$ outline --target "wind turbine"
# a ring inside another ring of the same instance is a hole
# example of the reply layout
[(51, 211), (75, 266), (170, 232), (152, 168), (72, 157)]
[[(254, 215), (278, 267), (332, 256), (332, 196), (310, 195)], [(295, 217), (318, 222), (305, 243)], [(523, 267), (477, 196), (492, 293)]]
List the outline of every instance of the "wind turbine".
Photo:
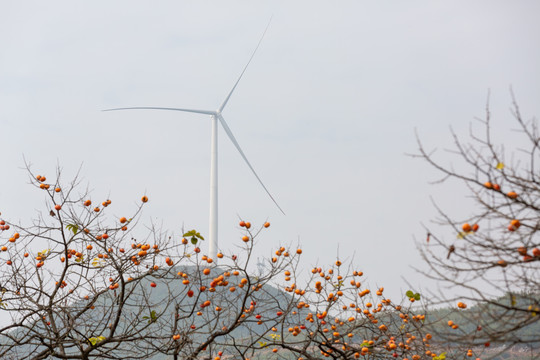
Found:
[(269, 26), (269, 22), (255, 49), (233, 87), (217, 110), (205, 110), (178, 108), (160, 107), (131, 107), (107, 109), (102, 111), (135, 110), (158, 110), (177, 111), (194, 113), (208, 115), (211, 117), (211, 154), (210, 177), (210, 205), (209, 228), (209, 255), (212, 259), (217, 260), (218, 240), (218, 170), (217, 166), (218, 156), (218, 119), (221, 124), (225, 132), (257, 179), (267, 194), (282, 213), (285, 214), (257, 174), (245, 155), (222, 115), (222, 112), (225, 108), (232, 94), (236, 88), (259, 47)]

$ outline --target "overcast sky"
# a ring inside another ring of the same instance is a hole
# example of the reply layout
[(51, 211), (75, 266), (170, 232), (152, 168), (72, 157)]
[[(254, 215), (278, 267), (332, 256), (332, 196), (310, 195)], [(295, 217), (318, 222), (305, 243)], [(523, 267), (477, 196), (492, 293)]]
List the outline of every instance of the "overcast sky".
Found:
[(216, 109), (228, 94), (272, 15), (273, 19), (261, 46), (223, 114), (251, 163), (287, 215), (283, 216), (272, 203), (223, 132), (219, 133), (219, 247), (231, 252), (239, 241), (238, 215), (258, 225), (268, 219), (272, 224), (257, 243), (257, 256), (267, 256), (276, 245), (300, 242), (305, 251), (304, 265), (325, 264), (355, 254), (357, 268), (364, 271), (372, 284), (383, 285), (394, 295), (407, 288), (400, 276), (419, 286), (423, 281), (410, 266), (423, 266), (415, 248), (415, 239), (425, 239), (422, 224), (435, 217), (430, 195), (465, 219), (473, 211), (466, 206), (466, 189), (458, 184), (429, 185), (438, 175), (424, 163), (404, 155), (416, 151), (414, 128), (430, 148), (450, 145), (449, 126), (465, 136), (474, 117), (483, 117), (487, 95), (491, 90), (491, 108), (501, 139), (514, 125), (511, 120), (509, 86), (513, 87), (523, 113), (528, 119), (540, 114), (540, 30), (538, 1), (239, 1), (0, 1), (0, 151), (2, 155), (0, 197), (0, 210), (5, 218), (28, 223), (37, 208), (43, 211), (44, 195), (28, 185), (23, 155), (35, 171), (53, 179), (58, 163), (66, 181), (70, 180), (82, 164), (81, 175), (97, 201), (110, 197), (113, 202), (112, 215), (125, 216), (145, 191), (151, 199), (142, 216), (143, 223), (162, 222), (164, 227), (179, 233), (182, 226), (208, 234), (210, 143), (209, 117), (175, 112), (100, 112), (105, 108), (129, 106), (159, 106)]

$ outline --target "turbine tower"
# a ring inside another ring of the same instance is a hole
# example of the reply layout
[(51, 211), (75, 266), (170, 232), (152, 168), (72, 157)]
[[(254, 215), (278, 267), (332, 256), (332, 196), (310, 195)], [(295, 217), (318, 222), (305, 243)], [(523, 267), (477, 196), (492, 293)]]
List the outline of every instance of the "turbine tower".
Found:
[(267, 194), (282, 213), (285, 214), (257, 174), (245, 155), (222, 115), (222, 112), (225, 108), (232, 94), (236, 88), (260, 45), (268, 28), (270, 22), (266, 28), (250, 58), (244, 68), (233, 87), (217, 110), (204, 110), (177, 108), (159, 107), (130, 107), (107, 109), (102, 111), (135, 110), (162, 110), (188, 112), (209, 115), (211, 118), (211, 154), (210, 177), (210, 204), (209, 227), (209, 255), (212, 259), (217, 260), (218, 242), (218, 171), (217, 163), (218, 159), (218, 121), (220, 122), (225, 132), (257, 179)]

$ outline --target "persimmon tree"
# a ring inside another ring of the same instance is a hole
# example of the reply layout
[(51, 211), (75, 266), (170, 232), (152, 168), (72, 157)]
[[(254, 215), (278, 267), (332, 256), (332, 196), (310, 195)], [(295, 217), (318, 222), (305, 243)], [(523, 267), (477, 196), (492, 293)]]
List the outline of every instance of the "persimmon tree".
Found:
[[(497, 345), (501, 351), (508, 350), (518, 343), (522, 350), (538, 355), (540, 344), (540, 209), (540, 174), (539, 170), (540, 154), (540, 135), (536, 119), (524, 120), (514, 99), (511, 112), (519, 139), (516, 146), (497, 143), (488, 106), (484, 119), (477, 119), (480, 126), (471, 126), (468, 141), (452, 131), (454, 147), (450, 152), (453, 160), (446, 162), (439, 157), (437, 152), (429, 152), (419, 139), (419, 152), (418, 156), (444, 175), (437, 184), (457, 180), (463, 184), (462, 190), (463, 202), (469, 201), (473, 204), (465, 208), (459, 217), (454, 216), (435, 204), (439, 217), (427, 228), (427, 241), (423, 241), (419, 249), (429, 268), (424, 274), (439, 282), (441, 291), (432, 294), (429, 298), (442, 304), (450, 304), (456, 310), (440, 317), (451, 325), (439, 327), (438, 338), (468, 346), (470, 354), (481, 353), (490, 346)], [(460, 323), (459, 328), (451, 326)]]
[(275, 253), (269, 255), (257, 272), (251, 271), (254, 246), (270, 224), (266, 223), (257, 228), (246, 221), (240, 221), (239, 236), (229, 252), (219, 252), (216, 260), (208, 258), (200, 249), (205, 238), (195, 230), (170, 233), (152, 225), (139, 225), (141, 212), (149, 197), (145, 195), (129, 215), (115, 213), (115, 203), (79, 190), (78, 179), (63, 185), (59, 171), (53, 181), (29, 171), (32, 185), (46, 197), (45, 205), (30, 224), (10, 222), (5, 208), (0, 223), (0, 281), (1, 289), (0, 312), (0, 358), (117, 359), (233, 359), (297, 359), (406, 358), (415, 360), (437, 357), (444, 350), (441, 344), (431, 346), (432, 336), (425, 332), (426, 318), (418, 306), (421, 294), (411, 292), (397, 303), (385, 297), (383, 288), (369, 290), (361, 271), (354, 269), (352, 263), (344, 264), (338, 259), (330, 266), (309, 268), (300, 264), (302, 251), (299, 247), (277, 245)]

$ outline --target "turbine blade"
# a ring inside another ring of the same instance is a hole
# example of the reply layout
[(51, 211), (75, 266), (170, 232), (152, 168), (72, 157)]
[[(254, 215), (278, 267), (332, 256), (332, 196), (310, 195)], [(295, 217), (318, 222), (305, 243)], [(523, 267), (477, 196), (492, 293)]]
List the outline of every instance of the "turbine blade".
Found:
[(244, 160), (255, 176), (261, 185), (272, 200), (281, 212), (285, 215), (284, 211), (282, 209), (278, 204), (255, 171), (245, 155), (237, 141), (231, 131), (224, 119), (221, 115), (217, 115), (226, 133), (234, 145), (237, 149)]
[(154, 107), (128, 107), (124, 108), (120, 108), (106, 109), (101, 111), (107, 111), (128, 110), (163, 110), (178, 111), (196, 113), (210, 115), (216, 115), (216, 111), (204, 110), (188, 109), (176, 108)]
[(231, 90), (222, 104), (219, 108), (218, 112), (220, 113), (225, 107), (227, 104), (231, 96), (241, 79), (247, 68), (252, 60), (262, 41), (269, 27), (272, 17), (271, 17), (258, 43), (249, 60), (245, 66), (239, 77)]

